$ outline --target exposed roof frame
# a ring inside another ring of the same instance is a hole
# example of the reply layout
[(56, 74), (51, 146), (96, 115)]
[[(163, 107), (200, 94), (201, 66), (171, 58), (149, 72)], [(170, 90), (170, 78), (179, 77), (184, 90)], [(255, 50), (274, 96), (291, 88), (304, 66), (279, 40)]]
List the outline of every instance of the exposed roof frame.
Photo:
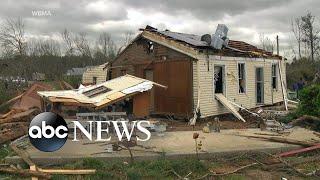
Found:
[(198, 59), (200, 55), (199, 56), (198, 51), (191, 47), (189, 47), (180, 43), (178, 43), (174, 40), (171, 40), (153, 33), (148, 31), (144, 31), (141, 33), (142, 37), (143, 37), (150, 40), (162, 45), (170, 48), (176, 51), (189, 56), (195, 59)]

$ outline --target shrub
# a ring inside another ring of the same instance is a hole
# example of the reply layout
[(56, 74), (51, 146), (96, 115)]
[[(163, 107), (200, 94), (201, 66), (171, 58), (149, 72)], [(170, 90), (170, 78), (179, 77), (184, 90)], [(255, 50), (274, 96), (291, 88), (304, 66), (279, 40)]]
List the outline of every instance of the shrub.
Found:
[(298, 116), (306, 115), (310, 115), (320, 117), (320, 86), (318, 83), (317, 85), (313, 85), (305, 88), (299, 92), (299, 96), (300, 102), (297, 109), (296, 114)]

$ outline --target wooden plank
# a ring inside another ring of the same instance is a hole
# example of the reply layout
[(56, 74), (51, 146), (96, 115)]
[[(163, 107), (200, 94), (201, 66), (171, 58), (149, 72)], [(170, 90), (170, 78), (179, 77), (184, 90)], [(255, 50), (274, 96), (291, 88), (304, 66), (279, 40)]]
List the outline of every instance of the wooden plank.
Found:
[(3, 114), (0, 118), (1, 119), (3, 119), (17, 112), (15, 110), (11, 110), (5, 114)]
[(215, 94), (216, 99), (223, 105), (235, 116), (240, 120), (244, 122), (247, 122), (244, 119), (238, 112), (234, 107), (223, 94)]
[(314, 146), (316, 144), (312, 143), (305, 141), (301, 141), (293, 139), (290, 139), (278, 137), (271, 137), (261, 136), (245, 135), (236, 135), (238, 136), (250, 138), (254, 138), (267, 140), (272, 142), (276, 142), (290, 144), (298, 145), (306, 147)]
[(52, 177), (48, 174), (43, 172), (34, 171), (27, 169), (28, 170), (22, 169), (5, 168), (0, 168), (0, 172), (5, 173), (18, 175), (24, 177), (37, 177), (43, 179), (49, 179)]
[[(34, 165), (32, 166), (30, 166), (30, 170), (33, 171), (37, 171), (37, 167)], [(38, 180), (38, 177), (32, 176), (31, 180)]]
[(284, 104), (286, 111), (288, 111), (287, 94), (287, 93), (286, 89), (284, 85), (284, 81), (282, 75), (282, 70), (281, 61), (279, 61), (278, 64), (279, 73), (281, 85), (282, 94), (283, 98)]
[(282, 157), (286, 157), (293, 156), (300, 153), (308, 152), (314, 150), (320, 149), (320, 144), (318, 144), (310, 147), (299, 149), (286, 152), (282, 153), (281, 152), (278, 156)]
[(96, 170), (94, 169), (46, 169), (38, 168), (38, 171), (41, 172), (51, 174), (56, 174), (73, 175), (80, 175), (91, 174), (95, 174), (96, 172)]
[(117, 99), (121, 98), (126, 95), (127, 94), (125, 94), (121, 92), (115, 92), (111, 94), (106, 97), (112, 101), (116, 100)]

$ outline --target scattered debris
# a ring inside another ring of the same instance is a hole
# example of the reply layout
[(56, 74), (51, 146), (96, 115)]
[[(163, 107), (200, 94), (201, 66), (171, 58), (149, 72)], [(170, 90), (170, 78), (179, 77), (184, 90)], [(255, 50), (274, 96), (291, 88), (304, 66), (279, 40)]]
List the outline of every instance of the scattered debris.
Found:
[(320, 131), (320, 118), (313, 116), (305, 115), (303, 116), (298, 118), (289, 123), (289, 124), (293, 126), (297, 126), (306, 127), (316, 131)]
[(52, 90), (52, 87), (48, 85), (43, 83), (36, 82), (32, 84), (18, 100), (18, 101), (15, 102), (11, 108), (12, 109), (23, 111), (25, 111), (36, 107), (39, 109), (41, 109), (41, 99), (39, 95), (36, 93), (39, 91), (43, 91)]

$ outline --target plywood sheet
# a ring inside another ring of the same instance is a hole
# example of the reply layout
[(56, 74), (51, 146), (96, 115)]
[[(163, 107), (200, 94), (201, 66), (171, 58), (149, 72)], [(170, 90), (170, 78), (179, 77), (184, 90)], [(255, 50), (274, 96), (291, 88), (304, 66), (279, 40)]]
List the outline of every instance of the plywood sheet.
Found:
[(235, 116), (240, 120), (244, 122), (246, 122), (243, 118), (237, 111), (234, 107), (223, 94), (215, 94), (216, 99), (223, 105)]

